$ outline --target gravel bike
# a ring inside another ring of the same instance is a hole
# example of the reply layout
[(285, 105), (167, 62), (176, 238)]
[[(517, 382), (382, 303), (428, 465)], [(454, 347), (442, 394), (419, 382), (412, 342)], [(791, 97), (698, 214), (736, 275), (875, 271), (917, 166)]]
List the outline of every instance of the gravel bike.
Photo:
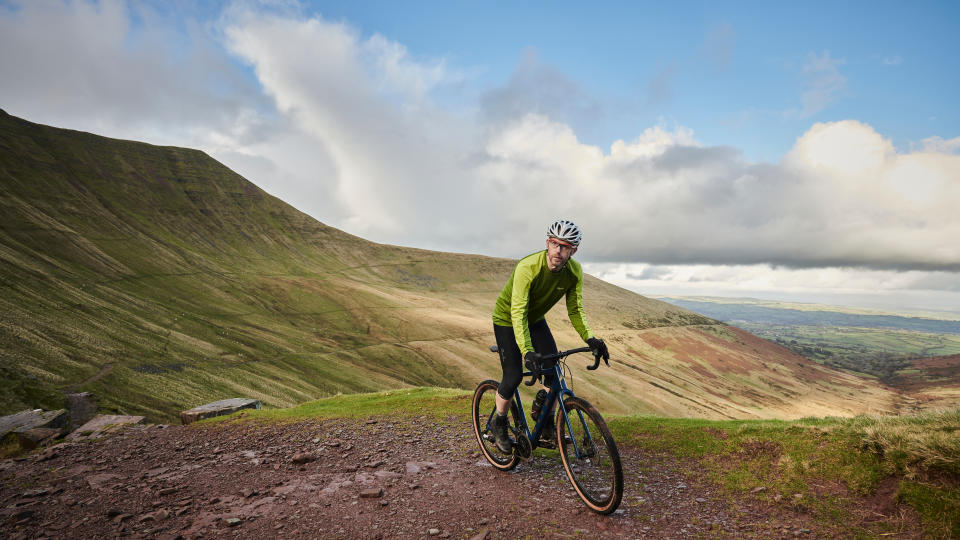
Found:
[[(530, 459), (534, 448), (541, 446), (550, 446), (550, 442), (541, 440), (541, 433), (549, 410), (557, 403), (555, 420), (557, 440), (553, 442), (559, 450), (564, 468), (577, 494), (592, 511), (602, 514), (609, 514), (615, 511), (621, 502), (623, 489), (623, 472), (616, 444), (602, 416), (589, 402), (576, 396), (567, 386), (564, 377), (566, 369), (564, 358), (572, 354), (591, 351), (590, 347), (582, 347), (543, 356), (539, 365), (528, 366), (522, 377), (531, 377), (525, 385), (531, 386), (542, 376), (543, 370), (553, 370), (555, 376), (533, 430), (529, 430), (519, 390), (515, 391), (508, 414), (512, 448), (510, 452), (502, 452), (496, 444), (491, 425), (496, 411), (495, 402), (499, 381), (487, 380), (480, 383), (474, 393), (472, 405), (473, 428), (483, 455), (497, 470), (506, 471), (514, 469), (521, 460)], [(595, 353), (595, 361), (587, 370), (595, 370), (599, 366), (600, 355)], [(491, 351), (498, 352), (496, 345), (490, 347)]]

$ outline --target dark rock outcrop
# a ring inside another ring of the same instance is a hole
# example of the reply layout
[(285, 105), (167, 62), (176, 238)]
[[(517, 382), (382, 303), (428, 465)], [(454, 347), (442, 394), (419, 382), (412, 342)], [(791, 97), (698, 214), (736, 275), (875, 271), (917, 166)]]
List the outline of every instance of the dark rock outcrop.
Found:
[(70, 417), (66, 410), (62, 409), (54, 411), (44, 411), (40, 409), (25, 410), (18, 413), (0, 418), (0, 440), (12, 432), (23, 450), (31, 450), (46, 442), (50, 441), (67, 433), (70, 422)]
[(76, 428), (85, 424), (89, 421), (96, 415), (97, 407), (97, 402), (94, 394), (87, 392), (67, 394), (71, 422), (73, 427)]
[(245, 409), (261, 409), (261, 403), (259, 400), (246, 398), (232, 398), (218, 401), (199, 406), (189, 410), (180, 413), (181, 422), (185, 425), (200, 420), (213, 417), (230, 414)]
[(96, 438), (106, 433), (127, 425), (143, 423), (145, 417), (141, 416), (105, 415), (98, 415), (66, 436), (68, 440), (87, 439)]

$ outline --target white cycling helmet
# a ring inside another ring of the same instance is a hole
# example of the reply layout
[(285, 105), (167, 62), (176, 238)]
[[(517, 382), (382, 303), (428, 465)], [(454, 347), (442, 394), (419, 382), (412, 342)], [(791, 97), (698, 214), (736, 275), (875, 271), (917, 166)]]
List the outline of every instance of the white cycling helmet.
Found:
[(561, 219), (554, 222), (548, 229), (548, 236), (570, 244), (575, 247), (578, 247), (582, 237), (581, 231), (577, 225), (570, 221)]

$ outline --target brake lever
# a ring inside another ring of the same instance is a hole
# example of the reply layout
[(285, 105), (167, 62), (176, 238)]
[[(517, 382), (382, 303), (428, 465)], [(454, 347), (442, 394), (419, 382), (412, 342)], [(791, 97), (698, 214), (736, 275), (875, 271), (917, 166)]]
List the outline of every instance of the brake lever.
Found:
[(585, 368), (588, 370), (596, 370), (598, 367), (600, 362), (601, 356), (600, 354), (596, 353), (594, 353), (595, 361), (593, 365), (591, 366), (589, 365)]
[(532, 371), (530, 381), (524, 383), (525, 385), (530, 386), (534, 385), (541, 377), (542, 373), (540, 362), (536, 362), (524, 360), (524, 366)]
[(533, 367), (531, 375), (530, 380), (524, 383), (527, 386), (532, 386), (540, 379), (542, 375), (542, 371), (540, 367), (539, 363)]

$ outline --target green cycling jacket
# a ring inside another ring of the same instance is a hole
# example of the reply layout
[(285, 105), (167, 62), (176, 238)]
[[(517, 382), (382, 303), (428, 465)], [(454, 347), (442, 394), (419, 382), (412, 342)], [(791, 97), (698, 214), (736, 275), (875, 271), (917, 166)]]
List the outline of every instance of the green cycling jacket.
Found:
[(545, 250), (524, 257), (519, 261), (497, 300), (493, 314), (494, 325), (512, 327), (517, 343), (522, 355), (534, 350), (529, 329), (530, 324), (544, 318), (549, 310), (558, 302), (561, 297), (565, 296), (569, 319), (584, 341), (594, 336), (588, 325), (582, 302), (582, 292), (583, 272), (580, 264), (571, 258), (561, 271), (554, 273), (549, 270)]

